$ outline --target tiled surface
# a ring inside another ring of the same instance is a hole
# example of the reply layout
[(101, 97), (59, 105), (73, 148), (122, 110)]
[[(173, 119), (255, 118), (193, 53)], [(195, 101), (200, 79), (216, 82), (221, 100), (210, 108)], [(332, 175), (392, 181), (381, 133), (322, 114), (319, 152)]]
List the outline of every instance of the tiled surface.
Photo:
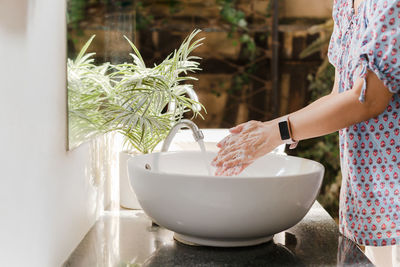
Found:
[(285, 266), (373, 266), (354, 243), (340, 236), (335, 223), (322, 207), (317, 202), (300, 223), (284, 232), (275, 235), (273, 242), (251, 247), (233, 248), (191, 247), (174, 241), (172, 232), (160, 227), (152, 226), (151, 220), (141, 211), (122, 210), (116, 213), (109, 213), (102, 216), (65, 263), (64, 266), (79, 267), (98, 266), (160, 266), (164, 267), (173, 266)]

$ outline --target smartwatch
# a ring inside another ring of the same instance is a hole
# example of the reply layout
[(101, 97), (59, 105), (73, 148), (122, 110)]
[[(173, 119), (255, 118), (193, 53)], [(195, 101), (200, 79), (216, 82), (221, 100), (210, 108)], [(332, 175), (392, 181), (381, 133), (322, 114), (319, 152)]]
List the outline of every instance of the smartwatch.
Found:
[(289, 144), (290, 145), (289, 148), (292, 149), (296, 148), (298, 142), (292, 139), (292, 136), (290, 124), (288, 116), (281, 117), (278, 123), (281, 139), (285, 144)]

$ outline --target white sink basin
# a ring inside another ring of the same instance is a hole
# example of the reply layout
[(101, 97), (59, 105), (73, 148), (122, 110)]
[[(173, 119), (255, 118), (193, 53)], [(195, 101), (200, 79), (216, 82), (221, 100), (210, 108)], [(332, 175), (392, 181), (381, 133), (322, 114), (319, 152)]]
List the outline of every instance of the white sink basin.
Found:
[[(192, 244), (227, 247), (255, 245), (271, 240), (274, 234), (290, 228), (302, 219), (311, 207), (315, 200), (322, 182), (324, 167), (320, 164), (310, 160), (271, 153), (259, 159), (245, 170), (241, 175), (234, 177), (224, 177), (208, 176), (202, 153), (193, 151), (181, 151), (179, 152), (157, 153), (135, 156), (128, 161), (131, 184), (143, 209), (155, 222), (164, 227), (175, 232), (175, 238), (182, 242)], [(207, 152), (206, 156), (209, 163), (217, 152)]]

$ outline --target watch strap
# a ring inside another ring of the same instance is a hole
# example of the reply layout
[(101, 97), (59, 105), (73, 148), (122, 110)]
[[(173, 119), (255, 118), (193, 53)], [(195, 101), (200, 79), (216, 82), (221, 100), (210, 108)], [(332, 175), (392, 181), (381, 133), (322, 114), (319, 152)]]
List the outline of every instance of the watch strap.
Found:
[(287, 115), (280, 118), (278, 123), (281, 139), (285, 144), (290, 144), (289, 149), (295, 149), (298, 143), (297, 141), (293, 140), (292, 135), (289, 118)]

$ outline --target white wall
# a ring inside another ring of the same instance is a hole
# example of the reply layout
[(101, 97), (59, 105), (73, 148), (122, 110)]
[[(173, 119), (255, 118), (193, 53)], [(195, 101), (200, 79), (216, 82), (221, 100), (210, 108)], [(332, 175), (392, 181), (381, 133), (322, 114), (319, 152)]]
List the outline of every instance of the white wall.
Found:
[(101, 198), (99, 182), (91, 176), (84, 175), (90, 168), (90, 145), (86, 144), (72, 151), (66, 152), (66, 112), (65, 57), (66, 53), (65, 8), (65, 0), (0, 0), (0, 266), (60, 266), (66, 259), (94, 222), (103, 205)]

